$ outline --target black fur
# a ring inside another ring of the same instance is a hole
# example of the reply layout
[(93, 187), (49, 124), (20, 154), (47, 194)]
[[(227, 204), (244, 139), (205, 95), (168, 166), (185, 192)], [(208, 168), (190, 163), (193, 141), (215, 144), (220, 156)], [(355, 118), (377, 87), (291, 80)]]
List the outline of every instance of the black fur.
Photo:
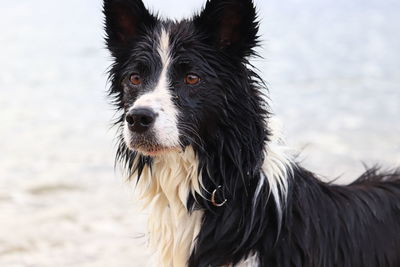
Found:
[(262, 245), (262, 266), (315, 266), (332, 267), (336, 266), (351, 267), (358, 266), (367, 267), (400, 266), (400, 256), (398, 252), (400, 247), (400, 173), (383, 174), (374, 169), (368, 171), (353, 183), (347, 186), (341, 186), (324, 183), (315, 178), (313, 174), (303, 169), (298, 166), (291, 181), (288, 198), (288, 202), (285, 212), (282, 230), (278, 242), (271, 247)]
[[(255, 9), (251, 0), (212, 0), (207, 2), (203, 11), (192, 19), (179, 22), (161, 20), (147, 11), (140, 0), (104, 0), (104, 11), (106, 22), (107, 45), (115, 60), (110, 71), (111, 88), (110, 95), (114, 97), (114, 103), (122, 113), (116, 124), (120, 126), (124, 119), (124, 112), (139, 94), (149, 89), (145, 86), (137, 90), (123, 90), (127, 75), (134, 70), (146, 73), (148, 87), (157, 76), (160, 68), (160, 60), (155, 52), (154, 42), (162, 26), (168, 28), (171, 34), (171, 50), (174, 63), (170, 74), (175, 78), (171, 90), (175, 104), (181, 112), (178, 123), (182, 149), (191, 144), (197, 154), (205, 188), (204, 195), (211, 197), (209, 193), (222, 184), (217, 196), (219, 201), (225, 198), (229, 201), (222, 207), (216, 207), (209, 201), (197, 196), (189, 196), (189, 212), (199, 208), (204, 211), (202, 226), (193, 251), (187, 262), (190, 267), (234, 264), (256, 252), (262, 267), (400, 267), (400, 173), (380, 174), (375, 169), (370, 170), (355, 182), (347, 186), (341, 186), (324, 183), (317, 179), (315, 175), (294, 164), (292, 174), (288, 176), (288, 190), (286, 202), (279, 207), (270, 194), (268, 182), (263, 186), (258, 197), (254, 198), (256, 189), (263, 173), (261, 167), (269, 140), (268, 118), (269, 113), (261, 92), (265, 86), (248, 61), (249, 57), (256, 55), (253, 49), (257, 44), (258, 25)], [(116, 158), (125, 164), (129, 172), (138, 171), (139, 177), (145, 165), (151, 166), (152, 158), (130, 150), (121, 138)], [(182, 83), (179, 77), (192, 70), (201, 75), (202, 81), (198, 86), (190, 87)], [(140, 159), (134, 164), (136, 158)]]

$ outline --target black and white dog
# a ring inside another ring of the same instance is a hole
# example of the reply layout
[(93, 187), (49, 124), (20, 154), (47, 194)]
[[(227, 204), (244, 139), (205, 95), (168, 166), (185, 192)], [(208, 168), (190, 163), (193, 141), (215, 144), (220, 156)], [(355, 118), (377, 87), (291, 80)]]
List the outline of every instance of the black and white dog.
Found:
[(162, 20), (147, 10), (141, 0), (104, 0), (104, 8), (107, 46), (115, 60), (110, 71), (111, 88), (110, 93), (122, 115), (117, 122), (120, 130), (120, 141), (117, 158), (125, 164), (130, 176), (136, 180), (139, 193), (150, 210), (149, 223), (149, 242), (158, 254), (160, 262), (157, 266), (191, 266), (341, 267), (400, 267), (400, 173), (380, 173), (371, 169), (349, 186), (339, 186), (322, 182), (312, 173), (304, 169), (286, 153), (284, 145), (272, 128), (270, 114), (263, 95), (264, 84), (248, 60), (255, 55), (258, 27), (255, 9), (251, 0), (209, 0), (201, 12), (190, 19), (180, 21)]

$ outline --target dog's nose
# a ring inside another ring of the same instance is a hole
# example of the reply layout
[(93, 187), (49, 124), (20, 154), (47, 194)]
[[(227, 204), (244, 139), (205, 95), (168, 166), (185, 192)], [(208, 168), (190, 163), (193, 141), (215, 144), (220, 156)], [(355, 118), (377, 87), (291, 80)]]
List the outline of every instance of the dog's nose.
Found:
[(145, 108), (136, 108), (134, 109), (133, 109), (127, 113), (125, 118), (127, 123), (130, 130), (137, 133), (142, 133), (146, 131), (151, 128), (154, 123), (156, 116), (156, 115), (151, 109)]

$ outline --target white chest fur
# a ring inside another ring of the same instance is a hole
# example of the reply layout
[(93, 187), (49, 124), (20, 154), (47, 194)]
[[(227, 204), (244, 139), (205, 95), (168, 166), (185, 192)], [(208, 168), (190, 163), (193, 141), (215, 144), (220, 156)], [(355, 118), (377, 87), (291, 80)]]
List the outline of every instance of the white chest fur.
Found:
[[(150, 234), (149, 239), (150, 245), (156, 252), (160, 261), (156, 266), (173, 267), (186, 267), (188, 258), (195, 244), (195, 240), (200, 230), (203, 215), (203, 211), (195, 211), (190, 215), (187, 208), (187, 199), (190, 192), (200, 194), (201, 176), (198, 172), (198, 161), (192, 148), (188, 146), (184, 152), (171, 152), (153, 159), (152, 171), (146, 166), (137, 187), (141, 199), (150, 210), (148, 227)], [(260, 188), (268, 182), (273, 198), (279, 208), (286, 201), (287, 181), (293, 171), (294, 166), (292, 158), (280, 136), (279, 127), (273, 127), (273, 135), (265, 150), (265, 157), (262, 169), (263, 173), (259, 182), (259, 187), (252, 198), (259, 198)], [(259, 266), (258, 254), (253, 254), (236, 265), (238, 267), (250, 267)], [(281, 215), (281, 209), (278, 214)]]
[(199, 232), (201, 225), (202, 215), (202, 211), (195, 211), (190, 215), (187, 208), (187, 201), (190, 191), (195, 191), (199, 192), (199, 185), (198, 162), (192, 148), (188, 147), (184, 152), (171, 152), (162, 156), (154, 158), (151, 173), (149, 168), (145, 167), (137, 187), (140, 199), (144, 201), (150, 212), (148, 224), (149, 230), (149, 241), (150, 245), (156, 252), (161, 262), (156, 266), (173, 267), (185, 267), (196, 238)]

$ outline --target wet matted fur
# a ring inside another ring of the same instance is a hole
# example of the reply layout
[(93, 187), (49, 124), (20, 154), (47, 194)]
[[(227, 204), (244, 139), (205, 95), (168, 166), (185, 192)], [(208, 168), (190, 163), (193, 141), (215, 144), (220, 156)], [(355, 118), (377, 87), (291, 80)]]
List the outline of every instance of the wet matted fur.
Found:
[[(150, 244), (158, 254), (159, 265), (179, 267), (235, 266), (299, 267), (400, 267), (400, 172), (384, 173), (372, 168), (350, 185), (340, 186), (322, 182), (312, 173), (306, 170), (287, 153), (279, 134), (275, 132), (269, 110), (262, 94), (265, 88), (263, 81), (255, 72), (249, 61), (258, 43), (258, 25), (255, 8), (251, 0), (208, 0), (202, 11), (191, 18), (178, 21), (161, 19), (147, 10), (141, 0), (104, 0), (106, 42), (114, 61), (110, 70), (111, 89), (110, 94), (121, 115), (116, 123), (121, 131), (117, 159), (126, 167), (129, 177), (137, 183), (138, 191), (150, 209), (149, 224)], [(148, 116), (138, 131), (137, 120), (131, 117), (144, 109)]]

